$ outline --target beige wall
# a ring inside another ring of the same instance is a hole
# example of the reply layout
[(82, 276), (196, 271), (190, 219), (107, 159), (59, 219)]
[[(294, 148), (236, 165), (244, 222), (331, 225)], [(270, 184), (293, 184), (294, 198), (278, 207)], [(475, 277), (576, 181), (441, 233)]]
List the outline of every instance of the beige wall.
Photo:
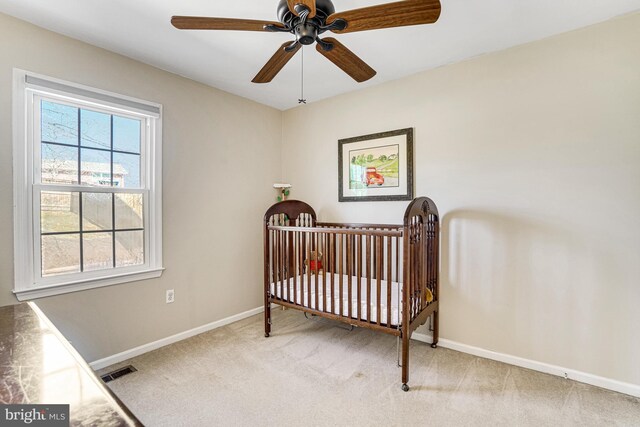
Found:
[(283, 130), (283, 179), (293, 184), (294, 195), (314, 205), (321, 219), (358, 222), (400, 222), (407, 203), (337, 203), (337, 139), (407, 127), (415, 127), (416, 194), (431, 196), (439, 206), (442, 217), (441, 311), (442, 338), (640, 385), (640, 220), (640, 13), (617, 20), (460, 63), (285, 112)]
[[(281, 112), (194, 82), (92, 46), (44, 30), (0, 13), (0, 306), (17, 302), (12, 294), (13, 280), (11, 89), (13, 67), (160, 103), (164, 105), (164, 237), (164, 275), (159, 279), (114, 286), (39, 300), (39, 304), (55, 323), (73, 342), (83, 356), (90, 361), (107, 356), (257, 307), (261, 306), (262, 268), (261, 244), (262, 234), (260, 218), (276, 196), (270, 185), (280, 179)], [(176, 302), (167, 306), (164, 301), (165, 289), (176, 290)]]

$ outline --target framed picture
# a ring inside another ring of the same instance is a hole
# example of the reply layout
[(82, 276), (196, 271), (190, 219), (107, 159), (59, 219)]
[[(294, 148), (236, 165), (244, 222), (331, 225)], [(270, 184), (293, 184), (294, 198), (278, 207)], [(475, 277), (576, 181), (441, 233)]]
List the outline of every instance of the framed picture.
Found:
[(402, 129), (339, 140), (338, 149), (338, 166), (339, 202), (358, 201), (401, 201), (413, 199), (413, 128)]

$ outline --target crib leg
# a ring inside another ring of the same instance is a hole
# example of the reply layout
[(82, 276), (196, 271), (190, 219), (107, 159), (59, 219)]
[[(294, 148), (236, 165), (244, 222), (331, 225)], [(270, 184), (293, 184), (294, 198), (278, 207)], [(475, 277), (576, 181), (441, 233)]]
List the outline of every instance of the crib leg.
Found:
[(409, 390), (408, 382), (409, 378), (409, 338), (408, 334), (404, 334), (402, 338), (402, 390), (406, 392)]
[(271, 309), (270, 304), (267, 299), (265, 304), (264, 315), (265, 337), (269, 337), (271, 329)]
[(437, 348), (437, 344), (439, 339), (439, 315), (438, 311), (434, 311), (433, 316), (432, 314), (433, 335), (431, 347), (433, 348)]

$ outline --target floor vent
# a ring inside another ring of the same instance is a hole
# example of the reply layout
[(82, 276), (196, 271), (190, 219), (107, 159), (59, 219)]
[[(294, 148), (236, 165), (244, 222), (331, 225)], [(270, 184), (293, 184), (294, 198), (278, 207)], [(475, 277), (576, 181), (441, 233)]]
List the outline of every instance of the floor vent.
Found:
[(129, 365), (129, 366), (124, 367), (106, 374), (102, 375), (101, 378), (105, 383), (107, 383), (123, 376), (137, 371), (133, 366)]

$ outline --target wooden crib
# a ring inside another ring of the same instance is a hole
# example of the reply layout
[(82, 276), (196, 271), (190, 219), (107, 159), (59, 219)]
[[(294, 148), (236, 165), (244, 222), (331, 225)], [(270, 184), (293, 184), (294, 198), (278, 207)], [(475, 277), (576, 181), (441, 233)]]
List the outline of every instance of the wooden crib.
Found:
[[(438, 276), (439, 254), (439, 217), (436, 205), (430, 198), (421, 197), (413, 200), (406, 209), (403, 225), (323, 223), (316, 222), (316, 213), (309, 205), (301, 201), (290, 200), (275, 204), (268, 209), (264, 218), (264, 273), (265, 337), (271, 333), (271, 303), (276, 304), (326, 318), (394, 335), (401, 340), (402, 389), (408, 392), (409, 366), (409, 340), (413, 331), (432, 316), (433, 342), (432, 347), (436, 348), (439, 327), (438, 316), (439, 283)], [(309, 262), (314, 254), (322, 254), (322, 262)]]

